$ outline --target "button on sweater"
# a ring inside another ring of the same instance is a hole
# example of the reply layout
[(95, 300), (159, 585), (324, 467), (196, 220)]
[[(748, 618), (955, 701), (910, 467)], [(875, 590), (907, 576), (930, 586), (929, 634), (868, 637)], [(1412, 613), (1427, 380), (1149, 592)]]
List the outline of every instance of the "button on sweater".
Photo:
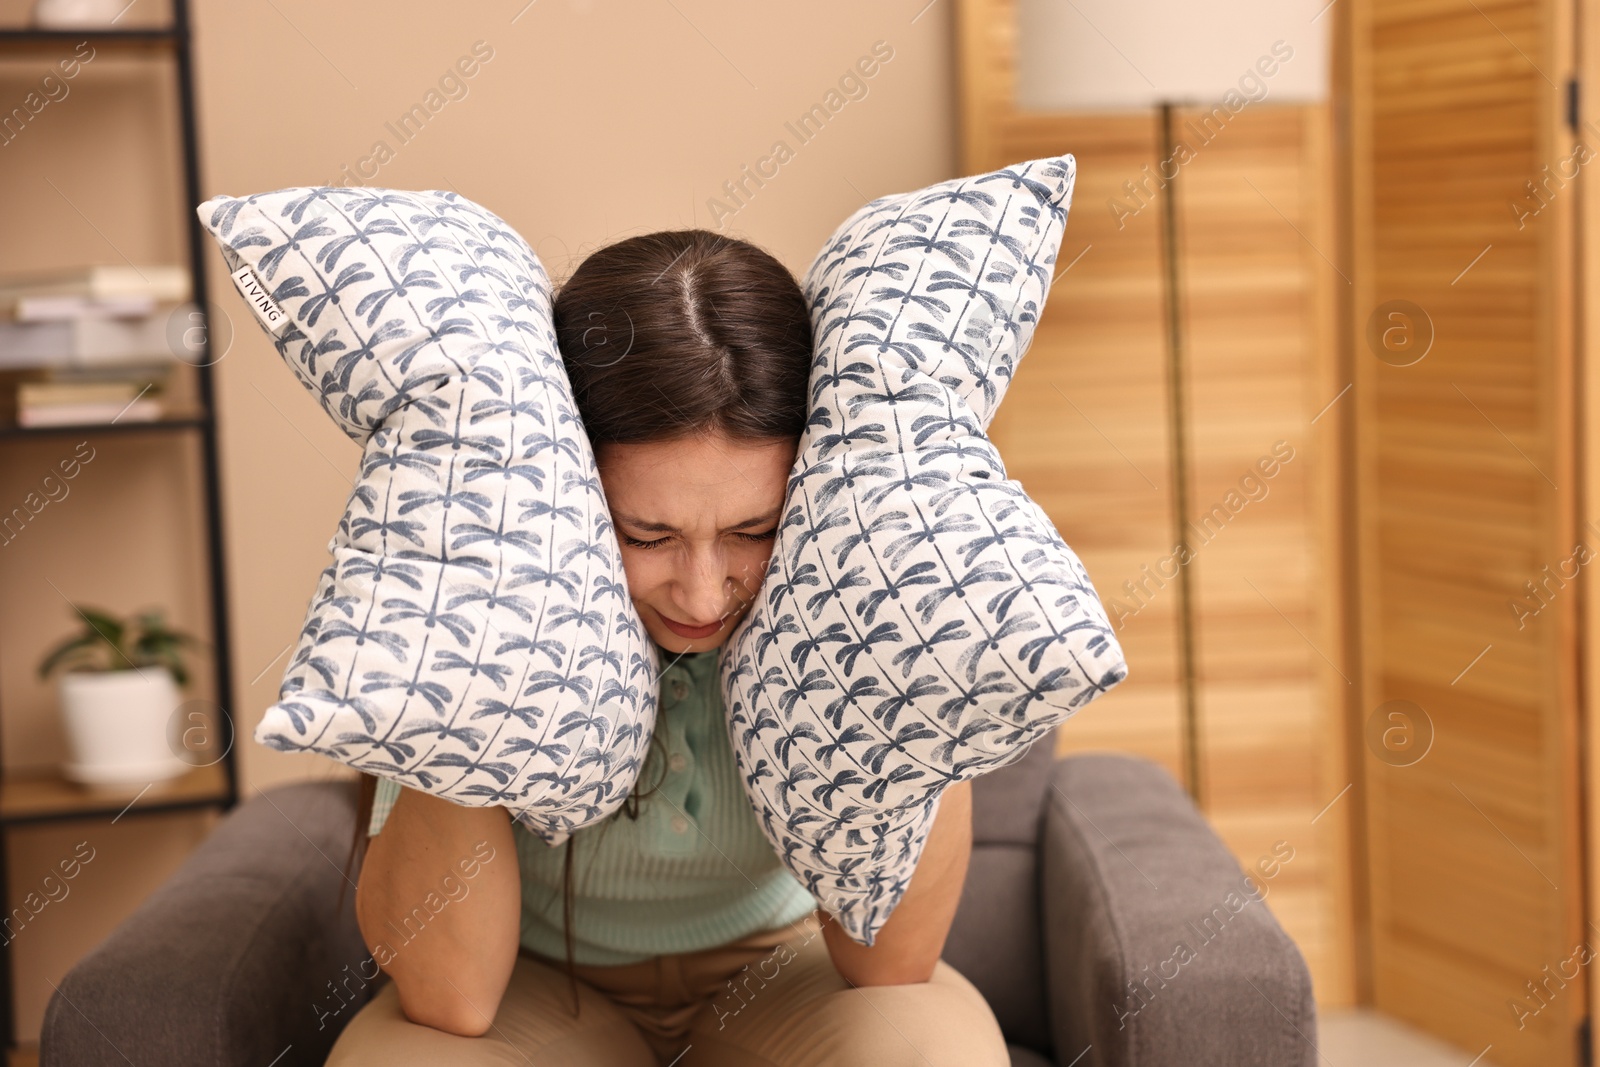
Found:
[[(687, 952), (724, 944), (755, 932), (795, 922), (818, 906), (805, 889), (778, 860), (739, 781), (725, 722), (717, 669), (721, 649), (683, 655), (657, 646), (663, 669), (655, 737), (634, 791), (653, 790), (638, 803), (638, 819), (627, 816), (633, 800), (602, 822), (581, 828), (572, 835), (574, 962), (607, 966), (633, 962), (661, 954)], [(566, 846), (552, 848), (518, 824), (512, 823), (522, 881), (522, 945), (550, 959), (563, 960), (562, 875)], [(380, 778), (368, 834), (379, 832), (402, 785)]]

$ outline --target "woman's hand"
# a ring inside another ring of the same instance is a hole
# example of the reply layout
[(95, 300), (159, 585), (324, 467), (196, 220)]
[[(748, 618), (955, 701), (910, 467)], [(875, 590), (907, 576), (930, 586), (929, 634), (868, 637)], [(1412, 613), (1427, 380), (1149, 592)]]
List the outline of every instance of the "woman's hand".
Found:
[(462, 1036), (477, 1037), (489, 1030), (515, 965), (520, 935), (521, 880), (510, 815), (505, 807), (468, 807), (410, 788), (402, 788), (378, 836), (371, 838), (357, 886), (356, 903), (358, 925), (375, 962), (395, 981), (402, 1011), (410, 1021)]
[(870, 948), (853, 941), (831, 917), (819, 909), (824, 939), (835, 967), (846, 980), (857, 986), (918, 983), (929, 981), (940, 956), (959, 903), (971, 851), (971, 780), (948, 787), (942, 794), (940, 806), (909, 886), (887, 921), (883, 924)]

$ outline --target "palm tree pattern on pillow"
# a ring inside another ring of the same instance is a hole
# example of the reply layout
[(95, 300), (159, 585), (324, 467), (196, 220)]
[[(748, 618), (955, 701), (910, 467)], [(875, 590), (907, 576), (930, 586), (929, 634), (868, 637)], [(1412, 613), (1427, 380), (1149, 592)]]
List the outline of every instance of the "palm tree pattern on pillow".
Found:
[(808, 422), (788, 484), (784, 517), (759, 597), (719, 660), (730, 738), (764, 831), (782, 860), (857, 942), (870, 945), (907, 888), (946, 787), (1017, 761), (1032, 743), (1127, 676), (1123, 654), (1085, 568), (1045, 514), (1007, 474), (986, 430), (1029, 343), (1053, 276), (1076, 173), (1073, 156), (1042, 159), (871, 201), (838, 229), (802, 279), (816, 334)]
[(577, 412), (552, 325), (550, 281), (536, 255), (501, 218), (452, 192), (302, 186), (240, 198), (217, 196), (196, 208), (233, 271), (247, 263), (291, 322), (274, 341), (281, 356), (334, 421), (364, 449), (359, 471), (275, 702), (254, 732), (255, 741), (286, 752), (309, 751), (464, 805), (509, 807), (519, 822), (552, 846), (617, 809), (631, 789), (654, 726), (660, 664), (631, 599), (590, 444)]

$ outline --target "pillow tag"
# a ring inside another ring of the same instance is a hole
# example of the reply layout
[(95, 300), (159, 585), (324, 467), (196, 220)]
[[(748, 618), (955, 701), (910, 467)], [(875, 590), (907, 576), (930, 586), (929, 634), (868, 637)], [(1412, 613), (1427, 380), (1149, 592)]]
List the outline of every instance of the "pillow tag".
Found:
[(237, 289), (263, 327), (276, 336), (291, 319), (271, 297), (250, 266), (246, 263), (230, 275)]

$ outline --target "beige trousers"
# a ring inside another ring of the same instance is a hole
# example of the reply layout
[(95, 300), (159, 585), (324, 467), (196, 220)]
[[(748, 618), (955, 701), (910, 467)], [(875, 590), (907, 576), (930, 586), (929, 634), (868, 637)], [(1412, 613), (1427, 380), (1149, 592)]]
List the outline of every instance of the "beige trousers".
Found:
[(942, 959), (928, 983), (853, 988), (834, 968), (816, 919), (810, 917), (795, 926), (760, 932), (730, 944), (696, 952), (661, 956), (622, 966), (577, 966), (578, 1014), (563, 963), (522, 950), (490, 1030), (479, 1038), (466, 1038), (408, 1021), (401, 1011), (394, 982), (385, 982), (376, 996), (351, 1019), (326, 1061), (329, 1067), (404, 1067), (408, 1065), (560, 1065), (610, 1067), (723, 1067), (758, 1065), (765, 1067), (894, 1067), (898, 1065), (1008, 1067), (1010, 1060), (998, 1025), (984, 998), (970, 982)]

